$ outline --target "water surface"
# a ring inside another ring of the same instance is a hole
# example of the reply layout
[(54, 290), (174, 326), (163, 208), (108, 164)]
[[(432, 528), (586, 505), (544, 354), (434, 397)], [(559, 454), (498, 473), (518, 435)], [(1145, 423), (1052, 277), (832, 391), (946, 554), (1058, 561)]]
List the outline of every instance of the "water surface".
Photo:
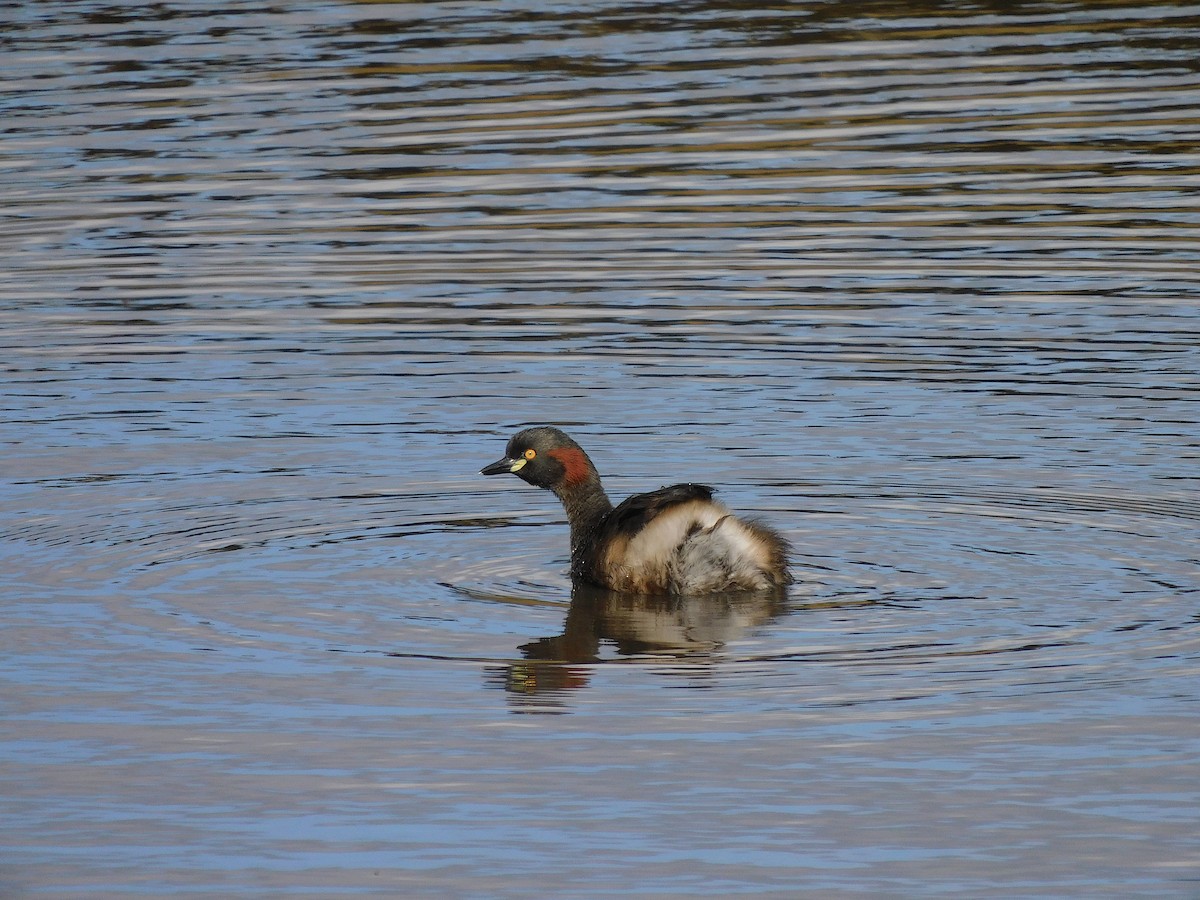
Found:
[[(1183, 3), (865, 4), (448, 3), (160, 4), (47, 3), (3, 6), (0, 112), (2, 402), (0, 660), (6, 730), (0, 745), (1, 894), (15, 896), (309, 893), (405, 896), (1195, 896), (1200, 889), (1200, 558), (1197, 551), (1200, 370), (1200, 7)], [(785, 599), (722, 597), (674, 603), (607, 597), (569, 583), (565, 518), (552, 497), (513, 480), (478, 477), (518, 426), (558, 423), (590, 449), (614, 498), (681, 479), (714, 483), (727, 504), (773, 523), (794, 543), (796, 583)]]

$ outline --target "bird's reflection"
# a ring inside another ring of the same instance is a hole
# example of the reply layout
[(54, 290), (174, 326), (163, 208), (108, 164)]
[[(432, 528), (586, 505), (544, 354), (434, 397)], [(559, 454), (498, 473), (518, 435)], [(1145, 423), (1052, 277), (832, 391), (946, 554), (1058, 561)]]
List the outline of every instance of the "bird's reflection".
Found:
[(525, 660), (507, 666), (502, 677), (505, 690), (527, 697), (582, 688), (587, 685), (591, 668), (583, 664), (600, 662), (609, 646), (620, 656), (651, 656), (667, 658), (705, 658), (740, 636), (748, 628), (766, 623), (783, 611), (785, 591), (719, 594), (684, 597), (648, 597), (617, 593), (583, 583), (575, 583), (562, 633), (519, 645)]

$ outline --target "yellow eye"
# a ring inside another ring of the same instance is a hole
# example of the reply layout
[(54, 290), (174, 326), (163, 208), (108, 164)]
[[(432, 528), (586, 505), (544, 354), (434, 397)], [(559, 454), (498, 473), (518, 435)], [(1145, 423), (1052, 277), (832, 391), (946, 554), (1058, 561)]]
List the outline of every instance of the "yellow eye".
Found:
[(534, 459), (536, 455), (536, 451), (530, 447), (529, 449), (525, 450), (523, 455), (526, 460), (530, 460)]

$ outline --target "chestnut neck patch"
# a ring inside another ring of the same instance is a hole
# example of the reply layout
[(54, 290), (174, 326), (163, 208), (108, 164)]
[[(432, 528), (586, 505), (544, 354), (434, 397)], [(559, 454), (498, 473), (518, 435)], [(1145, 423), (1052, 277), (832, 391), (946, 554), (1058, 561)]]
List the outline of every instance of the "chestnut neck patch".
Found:
[(582, 484), (588, 480), (591, 469), (590, 462), (582, 450), (575, 448), (557, 448), (547, 451), (547, 454), (559, 462), (564, 468), (564, 480), (567, 485), (574, 486)]

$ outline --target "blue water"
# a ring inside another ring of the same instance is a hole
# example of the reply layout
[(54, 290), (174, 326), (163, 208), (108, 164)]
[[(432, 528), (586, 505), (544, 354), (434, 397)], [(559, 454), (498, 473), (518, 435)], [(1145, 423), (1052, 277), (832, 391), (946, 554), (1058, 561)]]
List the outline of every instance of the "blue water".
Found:
[[(0, 895), (716, 896), (1195, 897), (1200, 889), (1200, 556), (1197, 552), (1200, 336), (1200, 47), (1187, 4), (1034, 4), (985, 10), (801, 3), (771, 11), (714, 4), (161, 4), (132, 12), (87, 1), (6, 7), (0, 115), (2, 400), (0, 486)], [(570, 584), (565, 518), (553, 497), (514, 480), (478, 477), (520, 425), (557, 423), (589, 449), (614, 499), (683, 479), (715, 484), (727, 505), (770, 522), (793, 542), (795, 583), (785, 600), (721, 597), (665, 602), (599, 596)]]

